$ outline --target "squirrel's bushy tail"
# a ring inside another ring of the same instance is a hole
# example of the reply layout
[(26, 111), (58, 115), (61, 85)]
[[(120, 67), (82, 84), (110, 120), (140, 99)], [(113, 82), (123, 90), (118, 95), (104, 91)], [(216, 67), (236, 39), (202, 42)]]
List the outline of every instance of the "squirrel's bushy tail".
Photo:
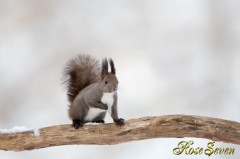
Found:
[(69, 61), (66, 66), (64, 70), (64, 79), (65, 77), (64, 83), (66, 84), (67, 90), (67, 94), (69, 102), (71, 102), (71, 104), (80, 91), (89, 85), (98, 82), (100, 79), (100, 66), (99, 61), (92, 57), (88, 55), (79, 55)]

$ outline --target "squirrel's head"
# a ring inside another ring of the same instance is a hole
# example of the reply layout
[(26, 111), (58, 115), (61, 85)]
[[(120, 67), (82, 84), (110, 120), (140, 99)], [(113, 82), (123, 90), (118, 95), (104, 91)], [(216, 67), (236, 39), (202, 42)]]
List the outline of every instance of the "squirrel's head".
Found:
[(116, 75), (116, 71), (113, 60), (111, 58), (109, 61), (111, 69), (111, 72), (108, 72), (108, 61), (105, 57), (105, 59), (103, 59), (102, 64), (101, 81), (101, 88), (103, 92), (111, 93), (112, 92), (117, 91), (118, 85), (118, 81)]

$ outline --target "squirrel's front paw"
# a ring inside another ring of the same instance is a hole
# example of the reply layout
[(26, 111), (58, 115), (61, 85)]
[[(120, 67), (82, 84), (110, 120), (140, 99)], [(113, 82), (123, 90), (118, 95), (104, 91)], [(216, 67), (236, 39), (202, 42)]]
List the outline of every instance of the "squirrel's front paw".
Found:
[(74, 120), (73, 121), (72, 126), (76, 129), (77, 129), (85, 124), (85, 122), (78, 119)]
[(103, 104), (102, 110), (103, 109), (104, 110), (108, 110), (108, 108), (107, 104)]
[(117, 125), (123, 125), (124, 123), (124, 119), (120, 118), (115, 120), (114, 119), (114, 123)]

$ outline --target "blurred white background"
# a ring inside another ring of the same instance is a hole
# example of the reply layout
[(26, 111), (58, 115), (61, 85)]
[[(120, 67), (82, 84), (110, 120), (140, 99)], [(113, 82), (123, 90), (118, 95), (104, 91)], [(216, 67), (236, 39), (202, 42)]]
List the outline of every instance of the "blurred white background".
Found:
[[(0, 0), (0, 93), (1, 97), (0, 104), (0, 129), (6, 129), (15, 126), (22, 126), (37, 128), (60, 124), (70, 124), (67, 114), (67, 105), (66, 92), (61, 83), (62, 73), (65, 63), (72, 57), (80, 53), (90, 54), (100, 59), (104, 57), (110, 57), (114, 59), (120, 84), (119, 93), (119, 109), (120, 117), (128, 119), (146, 116), (152, 116), (174, 114), (183, 114), (207, 116), (221, 118), (240, 122), (240, 15), (240, 1), (236, 0), (150, 0), (114, 1), (106, 0), (102, 1), (94, 0), (89, 1), (73, 0)], [(131, 158), (138, 159), (183, 158), (187, 159), (198, 158), (204, 158), (208, 156), (189, 156), (183, 155), (175, 156), (172, 151), (178, 142), (186, 139), (154, 139), (109, 146), (97, 146), (87, 145), (62, 146), (23, 152), (8, 152), (0, 151), (0, 158), (22, 159), (33, 158), (37, 159), (44, 158), (88, 158), (92, 159), (109, 158), (126, 159)], [(236, 147), (235, 156), (210, 156), (214, 159), (240, 159), (240, 146), (229, 144), (217, 143), (218, 147)], [(194, 139), (196, 147), (200, 146), (205, 147), (209, 140), (201, 139)], [(112, 122), (108, 115), (107, 122)]]

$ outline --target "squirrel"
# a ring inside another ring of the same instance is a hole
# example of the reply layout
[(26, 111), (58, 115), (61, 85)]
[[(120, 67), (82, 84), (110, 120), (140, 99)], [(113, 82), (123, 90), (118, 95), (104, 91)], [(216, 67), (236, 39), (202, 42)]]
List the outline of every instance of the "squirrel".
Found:
[[(69, 60), (65, 67), (64, 72), (65, 81), (64, 82), (67, 88), (67, 96), (70, 103), (68, 112), (69, 116), (72, 120), (72, 126), (77, 129), (83, 125), (88, 122), (105, 123), (104, 119), (107, 111), (110, 114), (113, 120), (116, 125), (124, 125), (124, 119), (118, 118), (117, 101), (117, 96), (118, 80), (116, 76), (116, 71), (113, 60), (110, 57), (109, 61), (105, 58), (103, 58), (101, 68), (99, 61), (91, 56), (83, 54), (75, 57)], [(109, 62), (112, 71), (108, 73), (108, 62)]]

